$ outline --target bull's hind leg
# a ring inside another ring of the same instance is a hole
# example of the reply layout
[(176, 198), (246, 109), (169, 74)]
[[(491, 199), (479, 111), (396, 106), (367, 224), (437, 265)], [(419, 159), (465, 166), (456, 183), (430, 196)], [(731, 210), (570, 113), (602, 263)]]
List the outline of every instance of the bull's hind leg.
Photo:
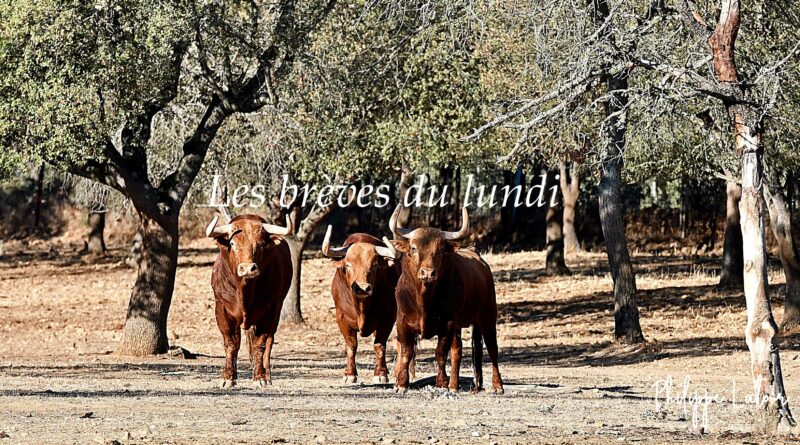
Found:
[(229, 318), (223, 307), (217, 302), (216, 311), (216, 318), (219, 329), (223, 337), (226, 357), (225, 365), (222, 371), (222, 379), (219, 386), (223, 389), (228, 389), (235, 386), (237, 378), (237, 361), (241, 338), (241, 332), (239, 327), (233, 319)]
[(454, 334), (451, 344), (450, 352), (451, 358), (451, 371), (449, 387), (449, 391), (454, 393), (458, 391), (459, 385), (460, 366), (462, 357), (462, 349), (463, 347), (460, 330), (457, 330)]
[(446, 373), (446, 363), (447, 353), (451, 346), (452, 341), (452, 337), (449, 333), (448, 335), (442, 335), (438, 337), (438, 342), (435, 353), (435, 357), (437, 364), (437, 375), (435, 385), (438, 388), (445, 388), (448, 384), (448, 377)]
[(483, 390), (483, 377), (482, 373), (483, 351), (482, 333), (478, 325), (474, 324), (472, 327), (472, 353), (474, 376), (472, 389), (471, 387), (471, 392), (476, 393)]
[(486, 345), (487, 350), (491, 360), (493, 369), (493, 374), (492, 381), (493, 391), (498, 394), (502, 394), (504, 391), (503, 384), (498, 365), (498, 348), (496, 334), (496, 328), (493, 324), (484, 327), (483, 331), (484, 331), (483, 337)]
[(398, 362), (396, 366), (396, 385), (395, 392), (404, 393), (408, 390), (409, 384), (409, 367), (413, 359), (415, 335), (410, 332), (398, 322), (398, 343), (400, 344)]

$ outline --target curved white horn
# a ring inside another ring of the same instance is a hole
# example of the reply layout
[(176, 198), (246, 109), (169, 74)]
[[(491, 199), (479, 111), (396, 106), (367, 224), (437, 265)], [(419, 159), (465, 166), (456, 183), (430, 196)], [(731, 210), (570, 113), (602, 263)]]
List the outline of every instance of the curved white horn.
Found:
[(348, 247), (330, 248), (330, 239), (332, 232), (332, 226), (328, 225), (324, 239), (322, 245), (322, 252), (324, 256), (335, 259), (339, 259), (344, 257), (347, 253)]
[(413, 230), (402, 228), (397, 226), (398, 221), (402, 205), (398, 204), (390, 219), (389, 224), (390, 231), (396, 236), (408, 239), (411, 239), (413, 236)]
[(211, 222), (206, 229), (206, 234), (208, 237), (215, 238), (222, 236), (229, 236), (232, 229), (232, 226), (229, 224), (218, 226), (217, 225), (219, 218), (218, 216), (214, 216)]
[(465, 237), (469, 231), (469, 216), (466, 207), (462, 207), (462, 225), (458, 232), (454, 232), (442, 231), (442, 232), (446, 240), (458, 240)]
[(388, 259), (396, 260), (400, 257), (397, 250), (394, 246), (388, 239), (385, 235), (382, 239), (385, 245), (386, 246), (375, 246), (376, 252), (380, 255)]
[(291, 235), (293, 232), (293, 225), (290, 216), (286, 214), (286, 227), (283, 227), (266, 223), (261, 223), (262, 227), (267, 233), (277, 235)]

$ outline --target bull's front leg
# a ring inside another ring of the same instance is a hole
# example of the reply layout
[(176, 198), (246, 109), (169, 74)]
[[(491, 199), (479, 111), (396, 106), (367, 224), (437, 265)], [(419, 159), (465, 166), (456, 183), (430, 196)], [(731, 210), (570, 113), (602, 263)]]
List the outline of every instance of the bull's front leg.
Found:
[(451, 372), (449, 386), (449, 391), (454, 393), (458, 391), (459, 385), (460, 364), (462, 357), (462, 342), (460, 330), (458, 330), (454, 335), (451, 344), (450, 352), (451, 358)]
[(228, 316), (221, 304), (218, 301), (216, 309), (216, 320), (220, 331), (223, 337), (226, 358), (224, 367), (222, 371), (222, 379), (219, 385), (220, 389), (228, 389), (236, 386), (237, 374), (237, 363), (238, 355), (241, 339), (241, 332), (235, 320)]
[(347, 358), (346, 364), (345, 375), (343, 381), (346, 384), (354, 384), (358, 382), (356, 361), (358, 342), (357, 335), (357, 331), (353, 330), (351, 330), (345, 335), (346, 351)]
[(406, 393), (409, 386), (409, 366), (413, 359), (415, 335), (410, 332), (406, 327), (402, 327), (398, 322), (398, 342), (400, 345), (398, 361), (396, 368), (396, 383), (395, 392), (402, 393)]
[(257, 388), (265, 388), (269, 385), (265, 370), (264, 361), (266, 349), (267, 335), (263, 334), (259, 335), (257, 332), (251, 340), (253, 371), (253, 376), (254, 386)]
[(386, 361), (386, 345), (393, 326), (393, 323), (382, 327), (376, 331), (374, 344), (375, 360), (373, 383), (379, 384), (384, 383), (389, 383), (388, 374), (388, 369)]
[(448, 384), (448, 377), (446, 371), (446, 361), (447, 353), (450, 348), (452, 340), (451, 334), (441, 335), (438, 338), (438, 342), (435, 353), (435, 357), (437, 364), (437, 375), (435, 385), (436, 388), (445, 388)]
[(272, 385), (271, 376), (271, 352), (273, 347), (274, 341), (274, 334), (267, 334), (265, 342), (265, 348), (263, 358), (264, 379), (267, 385)]

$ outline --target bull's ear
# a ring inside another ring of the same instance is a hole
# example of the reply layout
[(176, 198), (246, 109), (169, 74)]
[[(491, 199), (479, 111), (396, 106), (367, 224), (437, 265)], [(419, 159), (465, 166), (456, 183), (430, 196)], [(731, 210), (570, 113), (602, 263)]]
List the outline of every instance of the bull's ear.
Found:
[(283, 240), (284, 239), (280, 236), (276, 235), (270, 235), (269, 237), (272, 242), (276, 245), (280, 245)]
[(333, 259), (331, 260), (331, 264), (334, 268), (338, 269), (339, 268), (344, 268), (345, 266), (345, 259), (343, 258), (341, 259), (337, 259), (339, 260)]
[(457, 241), (448, 241), (445, 245), (445, 253), (451, 253), (453, 252), (460, 247)]
[(408, 255), (409, 251), (409, 241), (404, 239), (401, 239), (397, 240), (391, 240), (391, 242), (398, 251)]

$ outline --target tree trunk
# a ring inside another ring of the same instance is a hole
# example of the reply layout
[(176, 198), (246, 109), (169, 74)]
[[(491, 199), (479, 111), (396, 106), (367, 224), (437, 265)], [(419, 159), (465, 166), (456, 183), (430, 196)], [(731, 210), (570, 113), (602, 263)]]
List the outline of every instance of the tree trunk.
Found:
[(302, 209), (298, 205), (291, 209), (290, 216), (296, 231), (293, 236), (284, 237), (288, 244), (290, 250), (293, 274), (291, 284), (282, 308), (280, 321), (284, 323), (304, 323), (301, 307), (302, 257), (305, 247), (319, 224), (334, 208), (335, 204), (331, 203), (323, 207), (314, 207), (306, 217), (301, 221)]
[[(578, 166), (576, 162), (572, 162), (571, 172), (568, 172), (565, 163), (561, 162), (559, 166), (560, 174), (560, 187), (563, 198), (563, 225), (564, 247), (565, 252), (568, 256), (580, 250), (580, 248), (575, 227), (575, 219), (577, 202), (579, 195), (579, 174), (577, 170)], [(571, 178), (567, 177), (571, 173)]]
[(777, 334), (777, 326), (773, 317), (768, 290), (767, 259), (766, 255), (762, 189), (763, 183), (763, 110), (756, 108), (749, 99), (739, 80), (734, 49), (741, 18), (740, 0), (722, 0), (718, 22), (708, 41), (713, 57), (713, 63), (717, 79), (722, 87), (739, 100), (724, 102), (729, 117), (736, 150), (741, 162), (742, 192), (740, 203), (740, 222), (742, 231), (744, 270), (743, 277), (744, 291), (747, 309), (746, 342), (750, 351), (753, 382), (757, 397), (754, 418), (754, 429), (758, 432), (771, 432), (792, 427), (796, 424), (789, 409), (782, 377)]
[(623, 220), (621, 197), (622, 193), (621, 188), (623, 161), (622, 157), (626, 141), (626, 118), (627, 96), (624, 92), (628, 86), (627, 72), (608, 79), (607, 87), (612, 96), (606, 107), (608, 120), (606, 148), (602, 163), (602, 173), (599, 185), (599, 205), (601, 224), (613, 281), (615, 304), (615, 337), (618, 341), (637, 343), (645, 341), (639, 322), (639, 313), (636, 303), (636, 285), (635, 276), (629, 254)]
[(741, 197), (741, 186), (734, 181), (727, 181), (726, 215), (723, 245), (723, 251), (719, 287), (741, 287), (743, 280), (743, 248), (742, 233), (740, 223), (739, 204)]
[(290, 249), (292, 269), (293, 273), (290, 287), (282, 307), (280, 319), (282, 323), (292, 323), (299, 324), (304, 322), (301, 307), (301, 285), (302, 263), (302, 258), (305, 247), (305, 242), (297, 240), (293, 238), (287, 237), (285, 239)]
[(139, 212), (140, 228), (142, 235), (142, 248), (137, 277), (131, 296), (122, 339), (116, 353), (123, 355), (142, 356), (163, 353), (168, 350), (167, 329), (167, 318), (174, 286), (178, 254), (178, 216), (174, 215), (156, 219)]
[(139, 227), (134, 235), (132, 239), (131, 244), (128, 255), (125, 260), (125, 264), (131, 268), (138, 269), (142, 254), (142, 236), (141, 227)]
[[(570, 271), (565, 263), (564, 254), (565, 246), (562, 225), (562, 212), (561, 203), (557, 202), (555, 206), (548, 205), (546, 216), (546, 262), (545, 273), (548, 275), (570, 275)], [(547, 175), (549, 186), (555, 183), (554, 175), (547, 174), (550, 172), (542, 171)], [(546, 188), (550, 191), (550, 186)]]
[(787, 332), (800, 326), (800, 263), (793, 238), (791, 222), (791, 215), (787, 200), (782, 190), (774, 167), (765, 170), (768, 186), (764, 188), (764, 193), (770, 218), (772, 231), (777, 243), (786, 282), (786, 291), (784, 307), (784, 313), (780, 328), (781, 332)]
[(398, 224), (403, 227), (408, 227), (410, 223), (412, 215), (412, 208), (404, 206), (405, 197), (414, 182), (413, 170), (405, 164), (401, 168), (401, 174), (398, 199), (399, 197), (399, 204), (403, 206), (398, 217)]
[(39, 233), (42, 226), (41, 212), (43, 200), (43, 189), (44, 181), (45, 165), (43, 162), (38, 169), (36, 185), (36, 192), (34, 197), (33, 210), (33, 230), (35, 233)]
[(105, 254), (107, 250), (104, 241), (105, 217), (105, 212), (90, 212), (88, 216), (89, 233), (86, 248), (88, 253), (100, 255)]

